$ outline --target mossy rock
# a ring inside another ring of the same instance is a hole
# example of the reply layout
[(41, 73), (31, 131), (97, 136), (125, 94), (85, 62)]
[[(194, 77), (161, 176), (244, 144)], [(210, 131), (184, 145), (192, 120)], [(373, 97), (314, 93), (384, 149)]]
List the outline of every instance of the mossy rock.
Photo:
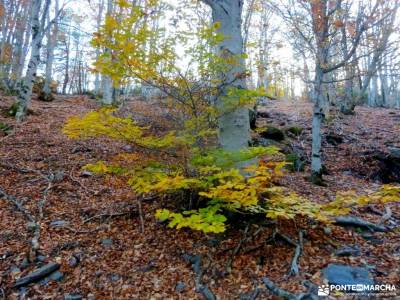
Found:
[(51, 92), (48, 94), (43, 91), (43, 90), (38, 93), (38, 100), (45, 102), (51, 102), (55, 100), (54, 94)]
[(296, 126), (292, 126), (286, 129), (287, 134), (288, 133), (290, 133), (295, 136), (300, 136), (304, 129), (302, 127)]
[(283, 131), (281, 129), (271, 126), (269, 126), (267, 127), (261, 131), (260, 132), (261, 137), (277, 141), (281, 141), (285, 139), (285, 135)]
[(335, 146), (344, 142), (344, 137), (334, 133), (328, 133), (326, 136), (326, 141), (330, 144)]

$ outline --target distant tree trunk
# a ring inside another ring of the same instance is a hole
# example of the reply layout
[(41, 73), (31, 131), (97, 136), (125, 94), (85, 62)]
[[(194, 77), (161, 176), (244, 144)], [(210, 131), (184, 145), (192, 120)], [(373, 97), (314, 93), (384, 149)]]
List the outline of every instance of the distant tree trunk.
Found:
[(13, 49), (13, 58), (11, 70), (11, 79), (10, 88), (15, 90), (16, 85), (19, 81), (21, 77), (22, 69), (24, 62), (25, 55), (24, 54), (24, 34), (27, 30), (27, 25), (30, 13), (30, 5), (23, 6), (23, 11), (20, 12), (20, 16), (18, 16), (17, 21), (15, 32), (15, 43)]
[[(113, 83), (111, 77), (108, 75), (103, 75), (103, 92), (102, 103), (106, 105), (111, 105), (113, 102)], [(112, 0), (108, 0), (107, 5), (107, 15), (111, 15), (113, 10), (113, 4)], [(111, 49), (107, 48), (106, 47), (105, 52), (106, 53), (110, 55), (109, 59), (111, 59)]]
[(65, 65), (65, 72), (62, 90), (62, 94), (66, 94), (67, 92), (67, 87), (69, 82), (70, 62), (70, 55), (71, 37), (71, 29), (69, 29), (68, 36), (68, 38), (65, 43), (65, 50), (66, 54)]
[[(20, 86), (16, 102), (17, 106), (16, 121), (21, 122), (25, 118), (30, 102), (32, 94), (32, 89), (34, 81), (36, 76), (37, 68), (40, 62), (40, 50), (42, 45), (42, 41), (44, 33), (44, 28), (45, 22), (44, 18), (40, 21), (41, 0), (34, 0), (32, 8), (32, 39), (31, 56), (28, 65), (25, 77)], [(46, 0), (44, 7), (43, 15), (46, 15), (50, 4), (50, 0)]]
[[(97, 25), (97, 30), (99, 31), (101, 24), (104, 7), (104, 0), (101, 0), (99, 4), (99, 9), (96, 21)], [(99, 94), (101, 89), (100, 79), (100, 75), (97, 71), (95, 74), (94, 91), (97, 96)], [(100, 55), (100, 48), (98, 47), (96, 47), (96, 61), (97, 61)]]
[(28, 7), (28, 14), (29, 16), (25, 25), (25, 35), (23, 41), (23, 45), (22, 54), (19, 61), (16, 65), (15, 76), (15, 83), (19, 83), (22, 77), (23, 70), (25, 63), (25, 59), (28, 54), (29, 47), (31, 38), (31, 34), (30, 30), (32, 21), (32, 14), (30, 13), (32, 10), (33, 2), (31, 1)]
[[(56, 21), (54, 25), (53, 32), (49, 29), (47, 33), (47, 51), (46, 64), (45, 79), (43, 91), (45, 100), (50, 100), (52, 96), (51, 95), (52, 91), (51, 90), (52, 75), (54, 56), (54, 50), (56, 46), (57, 42), (58, 34), (58, 25)], [(55, 2), (55, 14), (58, 14), (59, 8), (59, 1), (57, 0)], [(49, 22), (50, 24), (50, 19), (48, 16)]]
[[(243, 39), (241, 29), (241, 18), (243, 6), (243, 0), (231, 0), (227, 1), (209, 0), (202, 0), (211, 7), (213, 22), (219, 22), (220, 26), (219, 31), (225, 38), (217, 47), (219, 55), (228, 58), (234, 56), (239, 56), (243, 50)], [(222, 148), (226, 150), (239, 150), (248, 147), (248, 143), (250, 138), (249, 109), (245, 108), (239, 107), (233, 111), (224, 113), (219, 120), (219, 142)], [(245, 64), (244, 59), (239, 58), (238, 63), (225, 73), (222, 74), (225, 82), (232, 83), (229, 85), (240, 89), (246, 89), (246, 80), (243, 78), (238, 78), (238, 75), (243, 75), (245, 71)], [(223, 111), (225, 106), (220, 98), (216, 100), (216, 105)], [(228, 92), (229, 86), (223, 87), (222, 98)]]

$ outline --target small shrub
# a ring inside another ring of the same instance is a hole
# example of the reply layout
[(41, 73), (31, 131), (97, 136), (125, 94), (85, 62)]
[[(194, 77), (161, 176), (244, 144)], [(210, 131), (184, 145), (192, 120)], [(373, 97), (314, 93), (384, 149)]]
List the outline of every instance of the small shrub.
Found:
[[(196, 140), (182, 132), (171, 132), (157, 137), (149, 134), (148, 127), (140, 127), (129, 117), (117, 117), (113, 109), (104, 108), (99, 111), (89, 113), (82, 117), (74, 117), (67, 121), (63, 131), (71, 138), (83, 139), (104, 136), (129, 143), (134, 147), (146, 148), (148, 157), (143, 157), (141, 153), (122, 153), (107, 163), (101, 161), (83, 168), (94, 173), (122, 177), (138, 195), (156, 194), (166, 196), (172, 209), (162, 208), (156, 211), (156, 216), (159, 220), (168, 221), (168, 226), (177, 229), (185, 227), (207, 233), (217, 233), (225, 231), (228, 212), (243, 214), (262, 214), (271, 219), (293, 219), (300, 216), (328, 223), (336, 216), (348, 213), (353, 206), (400, 200), (400, 187), (385, 186), (379, 191), (366, 196), (358, 196), (353, 193), (339, 194), (336, 200), (324, 205), (310, 201), (277, 185), (287, 163), (268, 161), (267, 157), (278, 155), (279, 151), (276, 147), (253, 147), (236, 151), (227, 151), (213, 147), (196, 148)], [(237, 167), (243, 162), (250, 161), (257, 157), (262, 158), (259, 162), (245, 168)], [(185, 207), (184, 211), (177, 207)]]

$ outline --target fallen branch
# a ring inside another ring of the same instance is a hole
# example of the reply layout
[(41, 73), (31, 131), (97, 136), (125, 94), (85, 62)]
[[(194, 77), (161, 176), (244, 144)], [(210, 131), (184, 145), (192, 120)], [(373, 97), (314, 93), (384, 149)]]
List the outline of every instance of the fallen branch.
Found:
[(364, 228), (368, 229), (372, 231), (381, 232), (386, 232), (387, 228), (384, 226), (378, 225), (353, 216), (339, 216), (341, 217), (336, 217), (335, 222), (336, 225), (345, 226), (351, 226)]
[(46, 265), (25, 276), (18, 279), (17, 280), (14, 286), (16, 288), (25, 286), (31, 283), (36, 282), (46, 277), (52, 273), (60, 268), (60, 265), (56, 263), (50, 263)]
[(290, 269), (289, 274), (289, 276), (295, 276), (299, 274), (299, 270), (298, 261), (303, 250), (303, 233), (300, 229), (299, 234), (299, 241), (296, 247), (295, 252), (295, 253), (292, 260)]

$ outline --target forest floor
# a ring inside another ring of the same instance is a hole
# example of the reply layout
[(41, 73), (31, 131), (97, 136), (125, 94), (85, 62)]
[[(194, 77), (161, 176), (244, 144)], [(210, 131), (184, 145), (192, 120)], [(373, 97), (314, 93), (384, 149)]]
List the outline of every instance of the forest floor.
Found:
[[(86, 299), (203, 299), (195, 290), (195, 273), (185, 257), (189, 255), (201, 255), (203, 272), (202, 280), (219, 299), (253, 299), (247, 294), (259, 288), (258, 299), (273, 299), (272, 295), (260, 281), (265, 275), (278, 286), (294, 293), (307, 292), (306, 281), (318, 285), (324, 283), (321, 270), (331, 263), (367, 267), (377, 282), (395, 284), (400, 288), (400, 239), (398, 227), (400, 218), (400, 205), (391, 205), (392, 216), (388, 221), (396, 229), (381, 233), (368, 233), (358, 230), (334, 226), (330, 228), (315, 225), (305, 230), (303, 251), (299, 260), (300, 274), (296, 276), (287, 276), (295, 248), (282, 240), (269, 240), (275, 229), (296, 241), (302, 222), (281, 222), (276, 225), (265, 226), (254, 224), (247, 229), (246, 242), (236, 251), (237, 246), (245, 235), (244, 224), (239, 223), (217, 237), (187, 230), (173, 230), (155, 221), (154, 212), (163, 204), (153, 199), (138, 200), (129, 188), (114, 179), (82, 173), (81, 166), (108, 158), (127, 149), (125, 144), (114, 142), (93, 140), (83, 141), (70, 140), (60, 132), (67, 117), (86, 112), (99, 106), (94, 101), (82, 96), (58, 96), (53, 103), (32, 101), (32, 114), (17, 127), (12, 118), (0, 113), (0, 122), (16, 126), (10, 135), (0, 135), (0, 187), (7, 195), (15, 197), (27, 210), (26, 214), (20, 213), (10, 201), (0, 196), (0, 298), (17, 299), (23, 296), (32, 299), (62, 299), (67, 294), (80, 294)], [(325, 176), (327, 187), (313, 185), (307, 181), (308, 167), (304, 172), (288, 173), (282, 180), (282, 184), (315, 201), (324, 202), (334, 199), (336, 192), (353, 190), (362, 193), (379, 188), (375, 175), (377, 165), (369, 158), (368, 153), (385, 150), (388, 145), (400, 145), (400, 111), (359, 107), (354, 116), (331, 118), (325, 130), (341, 136), (343, 140), (333, 145), (324, 141), (324, 155), (328, 172)], [(311, 108), (309, 104), (276, 101), (261, 109), (268, 113), (267, 118), (259, 121), (281, 127), (294, 125), (306, 128), (300, 136), (289, 138), (287, 144), (303, 153), (305, 160), (309, 160)], [(46, 280), (24, 288), (13, 288), (15, 281), (48, 261), (61, 264), (59, 278)], [(40, 224), (40, 263), (31, 263), (27, 260), (32, 234), (26, 215), (32, 214)], [(378, 224), (385, 210), (381, 204), (356, 210), (351, 213)], [(359, 256), (339, 257), (334, 252), (345, 245), (357, 245), (360, 249)], [(131, 104), (134, 114), (154, 112), (145, 103)], [(0, 110), (6, 110), (12, 103), (11, 97), (0, 97)], [(227, 261), (233, 259), (231, 273), (226, 272)], [(42, 203), (43, 218), (39, 217)]]

